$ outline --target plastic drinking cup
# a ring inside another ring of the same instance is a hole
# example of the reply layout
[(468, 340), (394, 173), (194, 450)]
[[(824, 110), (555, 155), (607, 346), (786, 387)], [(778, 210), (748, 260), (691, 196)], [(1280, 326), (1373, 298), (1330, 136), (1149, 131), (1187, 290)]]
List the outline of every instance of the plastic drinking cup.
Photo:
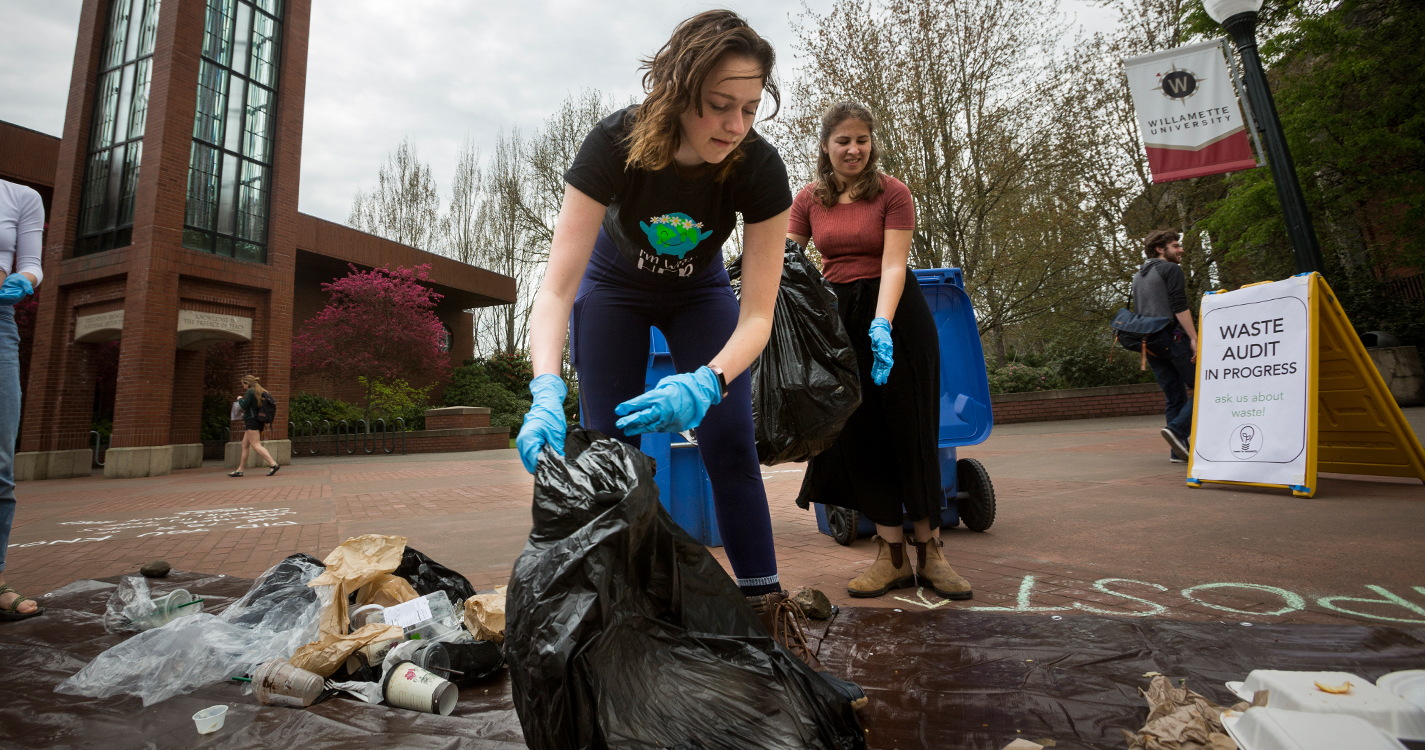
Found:
[(384, 623), (384, 606), (369, 603), (356, 609), (350, 614), (350, 628), (353, 632), (370, 623)]
[(282, 705), (303, 708), (308, 706), (320, 696), (324, 688), (323, 679), (318, 675), (306, 670), (296, 667), (281, 659), (275, 659), (262, 665), (252, 674), (252, 683), (254, 694), (259, 702), (270, 705)]
[(229, 708), (225, 705), (217, 705), (199, 711), (192, 716), (199, 734), (207, 734), (215, 732), (223, 727), (226, 713)]

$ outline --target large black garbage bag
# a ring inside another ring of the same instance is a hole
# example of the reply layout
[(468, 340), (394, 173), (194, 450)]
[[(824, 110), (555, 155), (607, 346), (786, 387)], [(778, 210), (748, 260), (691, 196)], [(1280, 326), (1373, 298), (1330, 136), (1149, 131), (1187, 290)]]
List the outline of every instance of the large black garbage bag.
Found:
[(285, 558), (261, 576), (247, 593), (223, 612), (223, 618), (235, 625), (253, 626), (271, 617), (273, 612), (280, 610), (291, 613), (293, 622), (310, 606), (317, 602), (317, 592), (308, 586), (307, 582), (318, 576), (326, 567), (321, 561), (303, 551)]
[(771, 639), (733, 581), (701, 544), (679, 528), (659, 503), (652, 459), (632, 448), (595, 432), (576, 428), (568, 432), (565, 458), (546, 451), (538, 464), (533, 508), (534, 526), (525, 549), (516, 562), (507, 593), (506, 659), (510, 667), (513, 699), (528, 745), (536, 750), (583, 748), (865, 748), (863, 732), (854, 713), (817, 674)]
[[(753, 411), (759, 461), (765, 465), (808, 460), (832, 445), (861, 400), (859, 372), (854, 350), (837, 312), (837, 298), (829, 285), (796, 242), (788, 239), (771, 335), (765, 349), (751, 367)], [(740, 297), (741, 257), (728, 268)]]
[(448, 568), (409, 546), (404, 549), (401, 563), (392, 574), (408, 581), (419, 595), (423, 596), (439, 591), (446, 593), (453, 606), (459, 607), (462, 602), (476, 593), (473, 587), (463, 575)]

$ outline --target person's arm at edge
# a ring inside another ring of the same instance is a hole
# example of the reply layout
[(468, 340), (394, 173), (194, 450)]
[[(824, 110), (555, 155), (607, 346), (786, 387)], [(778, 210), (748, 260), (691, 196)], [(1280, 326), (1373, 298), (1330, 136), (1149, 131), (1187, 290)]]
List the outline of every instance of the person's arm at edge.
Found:
[(1167, 283), (1169, 294), (1169, 302), (1172, 307), (1183, 307), (1173, 314), (1189, 338), (1194, 361), (1196, 360), (1198, 344), (1197, 332), (1193, 323), (1190, 306), (1188, 305), (1185, 289), (1185, 276), (1179, 265), (1165, 263), (1160, 265), (1166, 274), (1165, 279)]
[(1185, 310), (1175, 314), (1176, 318), (1188, 336), (1193, 353), (1193, 362), (1197, 358), (1198, 338), (1190, 310)]
[(719, 367), (729, 383), (745, 371), (762, 352), (770, 336), (777, 294), (781, 279), (785, 244), (784, 238), (788, 236), (790, 208), (759, 223), (745, 225), (740, 312), (737, 325), (729, 340), (709, 364)]
[(562, 377), (562, 358), (568, 332), (568, 322), (581, 279), (587, 267), (606, 209), (604, 205), (571, 185), (566, 184), (563, 201), (555, 226), (546, 271), (532, 307), (530, 319), (530, 340), (533, 375), (553, 374)]
[(905, 230), (885, 229), (884, 234), (883, 256), (881, 267), (881, 279), (876, 308), (876, 317), (885, 318), (888, 322), (892, 322), (906, 282), (907, 266), (913, 231)]
[(38, 193), (32, 191), (33, 204), (20, 219), (17, 226), (16, 245), (13, 268), (27, 278), (33, 288), (38, 286), (43, 277), (41, 262), (44, 225), (43, 204)]

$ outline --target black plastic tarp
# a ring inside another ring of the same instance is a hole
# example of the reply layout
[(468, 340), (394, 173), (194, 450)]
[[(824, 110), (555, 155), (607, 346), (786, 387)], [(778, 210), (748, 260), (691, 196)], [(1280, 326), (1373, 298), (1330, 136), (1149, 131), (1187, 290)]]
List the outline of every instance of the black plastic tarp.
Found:
[[(820, 658), (834, 673), (860, 683), (871, 701), (859, 714), (871, 749), (960, 748), (999, 750), (1016, 738), (1054, 740), (1057, 748), (1123, 749), (1120, 730), (1141, 728), (1148, 709), (1137, 690), (1148, 686), (1147, 672), (1159, 672), (1224, 705), (1236, 701), (1222, 683), (1244, 678), (1251, 669), (1342, 670), (1373, 680), (1390, 671), (1425, 668), (1425, 626), (1253, 625), (1081, 616), (1014, 615), (965, 612), (947, 606), (928, 612), (844, 607), (830, 623), (816, 623)], [(93, 699), (53, 693), (53, 688), (105, 649), (134, 634), (106, 634), (100, 620), (117, 578), (77, 581), (40, 600), (46, 615), (0, 626), (0, 657), (5, 679), (0, 691), (0, 748), (92, 748), (102, 750), (193, 748), (439, 748), (477, 750), (525, 747), (507, 674), (463, 690), (453, 715), (442, 717), (337, 697), (305, 710), (259, 706), (237, 683), (216, 684), (145, 707), (133, 696)], [(218, 612), (251, 588), (252, 580), (177, 572), (149, 582), (156, 595), (180, 586), (203, 598), (205, 611)], [(213, 735), (198, 736), (190, 716), (216, 703), (229, 705), (225, 727)]]

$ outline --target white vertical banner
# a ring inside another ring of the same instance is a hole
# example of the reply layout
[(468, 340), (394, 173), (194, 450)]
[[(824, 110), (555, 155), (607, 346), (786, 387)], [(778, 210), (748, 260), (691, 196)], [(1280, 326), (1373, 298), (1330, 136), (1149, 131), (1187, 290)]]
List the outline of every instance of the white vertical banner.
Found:
[(1211, 480), (1293, 486), (1305, 485), (1310, 433), (1312, 347), (1310, 276), (1301, 276), (1203, 297), (1201, 306), (1198, 375), (1191, 443), (1193, 455), (1188, 474), (1190, 480)]
[(1124, 65), (1154, 183), (1253, 168), (1257, 165), (1251, 149), (1232, 77), (1228, 71), (1221, 39), (1126, 59)]

